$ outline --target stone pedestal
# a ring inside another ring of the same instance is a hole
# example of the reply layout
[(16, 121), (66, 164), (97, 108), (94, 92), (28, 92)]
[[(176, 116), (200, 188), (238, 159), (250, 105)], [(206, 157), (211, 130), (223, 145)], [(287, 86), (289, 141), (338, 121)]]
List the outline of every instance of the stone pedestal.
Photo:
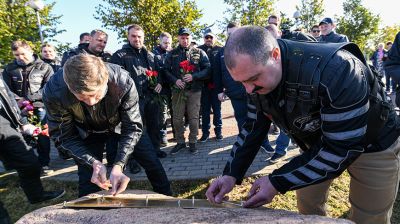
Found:
[[(76, 223), (95, 224), (132, 223), (219, 223), (249, 223), (253, 224), (258, 223), (301, 224), (340, 223), (352, 223), (351, 221), (340, 219), (335, 219), (318, 216), (307, 216), (283, 210), (276, 210), (265, 208), (254, 209), (234, 208), (203, 208), (193, 209), (171, 208), (127, 208), (99, 210), (95, 209), (75, 209), (63, 208), (61, 204), (42, 208), (32, 212), (22, 217), (17, 223), (25, 224), (32, 223)], [(155, 197), (159, 198), (164, 197), (168, 197), (147, 191), (133, 190), (129, 190), (117, 196), (127, 198), (143, 198), (147, 196), (150, 198)], [(76, 201), (83, 200), (78, 198)]]

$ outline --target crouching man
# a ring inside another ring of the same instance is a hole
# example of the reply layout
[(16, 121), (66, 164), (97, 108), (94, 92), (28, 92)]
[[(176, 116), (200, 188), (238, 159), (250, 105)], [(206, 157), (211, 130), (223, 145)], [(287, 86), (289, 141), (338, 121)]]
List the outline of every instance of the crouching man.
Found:
[[(79, 197), (111, 187), (111, 194), (115, 195), (125, 191), (130, 179), (122, 172), (131, 153), (144, 168), (155, 192), (167, 195), (171, 195), (170, 185), (164, 170), (156, 155), (149, 150), (133, 150), (142, 135), (142, 124), (138, 104), (138, 96), (134, 82), (126, 71), (119, 66), (105, 63), (99, 58), (86, 54), (80, 54), (69, 59), (65, 64), (63, 69), (56, 73), (46, 86), (43, 95), (43, 100), (48, 112), (48, 122), (50, 133), (58, 148), (73, 157), (78, 166), (79, 186)], [(106, 168), (102, 163), (103, 154), (106, 141), (115, 133), (120, 134), (119, 142), (114, 163), (108, 180), (106, 176)]]

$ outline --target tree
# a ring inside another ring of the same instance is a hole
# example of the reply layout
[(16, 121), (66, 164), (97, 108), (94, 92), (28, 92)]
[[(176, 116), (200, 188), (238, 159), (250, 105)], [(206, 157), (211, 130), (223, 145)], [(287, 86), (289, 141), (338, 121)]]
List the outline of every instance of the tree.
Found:
[(296, 9), (300, 12), (300, 17), (299, 19), (302, 26), (307, 32), (310, 31), (313, 25), (318, 24), (321, 18), (324, 13), (324, 9), (323, 0), (301, 0), (301, 4), (300, 7), (296, 5)]
[[(10, 62), (13, 58), (10, 46), (13, 40), (25, 40), (31, 43), (34, 50), (38, 52), (41, 44), (36, 14), (34, 10), (27, 6), (25, 6), (26, 0), (15, 1), (7, 0), (0, 0), (0, 64), (4, 65)], [(53, 38), (58, 34), (63, 32), (66, 30), (57, 30), (57, 25), (61, 16), (52, 15), (51, 13), (55, 3), (45, 5), (45, 8), (40, 11), (40, 15), (43, 31), (44, 39), (48, 41), (55, 41)]]
[(380, 22), (380, 18), (379, 15), (376, 15), (371, 12), (361, 4), (361, 0), (348, 0), (343, 3), (344, 16), (339, 17), (337, 20), (337, 32), (347, 35), (349, 38), (349, 40), (355, 43), (359, 46), (361, 50), (365, 50), (366, 45), (369, 39), (372, 39), (373, 35), (378, 33), (378, 26)]
[(234, 21), (240, 22), (241, 25), (254, 25), (265, 26), (267, 22), (268, 16), (274, 13), (274, 9), (273, 7), (275, 0), (223, 0), (227, 5), (231, 6), (226, 12), (229, 16), (225, 18), (225, 22)]
[(119, 38), (126, 39), (126, 29), (129, 24), (138, 24), (144, 29), (145, 35), (145, 42), (148, 47), (153, 47), (157, 45), (158, 38), (161, 32), (166, 31), (170, 33), (174, 36), (177, 36), (180, 27), (187, 27), (193, 31), (195, 36), (200, 36), (200, 33), (203, 26), (198, 22), (203, 14), (198, 8), (194, 0), (185, 0), (181, 1), (175, 0), (154, 0), (150, 1), (146, 0), (102, 0), (107, 4), (99, 4), (96, 8), (96, 13), (93, 18), (100, 20), (103, 24), (103, 27), (117, 32)]

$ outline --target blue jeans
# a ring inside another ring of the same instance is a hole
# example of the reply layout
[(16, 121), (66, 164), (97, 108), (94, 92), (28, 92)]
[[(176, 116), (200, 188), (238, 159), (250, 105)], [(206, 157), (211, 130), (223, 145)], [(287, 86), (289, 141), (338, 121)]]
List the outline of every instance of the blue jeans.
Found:
[[(284, 133), (281, 130), (276, 140), (275, 154), (276, 153), (280, 155), (285, 155), (287, 150), (287, 148), (290, 142), (290, 138)], [(271, 149), (273, 150), (267, 137), (264, 141), (263, 143), (263, 147), (268, 151)]]
[(247, 98), (230, 98), (231, 102), (234, 112), (235, 119), (237, 122), (239, 133), (240, 133), (242, 127), (246, 120), (247, 116)]
[(202, 131), (203, 135), (209, 135), (211, 126), (210, 121), (210, 119), (211, 107), (213, 111), (213, 120), (214, 130), (215, 134), (221, 134), (222, 128), (221, 102), (220, 100), (219, 102), (218, 96), (215, 90), (215, 87), (214, 89), (210, 89), (207, 87), (203, 87), (202, 92), (201, 99), (201, 103), (202, 127)]
[[(133, 158), (144, 168), (147, 176), (155, 192), (167, 195), (172, 195), (172, 192), (170, 188), (170, 184), (163, 167), (154, 150), (150, 139), (147, 133), (145, 131), (136, 145), (133, 153), (132, 154)], [(118, 143), (116, 134), (111, 135), (105, 134), (92, 134), (84, 140), (85, 144), (85, 150), (97, 160), (102, 161), (104, 147), (107, 141), (109, 143), (114, 142)], [(85, 164), (81, 164), (76, 161), (78, 166), (79, 186), (79, 197), (80, 197), (102, 190), (96, 185), (90, 182), (93, 171), (91, 167)], [(118, 145), (114, 146), (110, 148), (117, 150)], [(108, 141), (109, 138), (113, 138), (113, 141)]]

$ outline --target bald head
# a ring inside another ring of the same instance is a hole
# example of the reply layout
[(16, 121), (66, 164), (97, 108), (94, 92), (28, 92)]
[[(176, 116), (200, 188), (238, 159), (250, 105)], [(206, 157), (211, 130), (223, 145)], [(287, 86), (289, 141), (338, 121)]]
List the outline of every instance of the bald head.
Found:
[(274, 36), (269, 31), (262, 27), (256, 26), (244, 26), (239, 28), (234, 32), (230, 35), (227, 41), (224, 52), (225, 63), (228, 68), (233, 68), (237, 65), (235, 60), (238, 55), (248, 55), (252, 60), (253, 64), (261, 64), (265, 65), (269, 59), (272, 49), (277, 48), (278, 44)]

